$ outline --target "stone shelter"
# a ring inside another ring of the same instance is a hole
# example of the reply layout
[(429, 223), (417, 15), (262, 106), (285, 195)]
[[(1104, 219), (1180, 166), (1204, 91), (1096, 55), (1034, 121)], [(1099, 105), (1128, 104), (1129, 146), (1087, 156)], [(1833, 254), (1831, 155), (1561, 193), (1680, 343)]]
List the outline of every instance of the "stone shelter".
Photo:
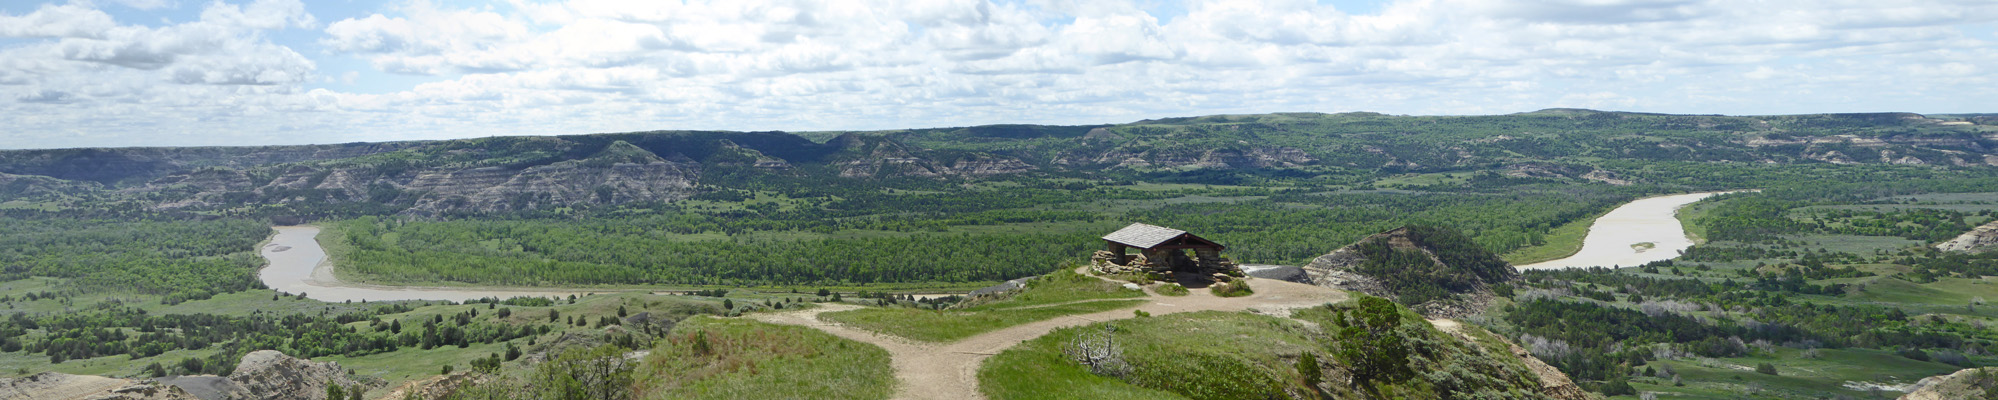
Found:
[[(1140, 223), (1135, 223), (1102, 237), (1107, 247), (1092, 257), (1093, 268), (1102, 273), (1142, 272), (1149, 273), (1191, 272), (1204, 274), (1225, 272), (1236, 269), (1235, 263), (1219, 255), (1227, 247), (1181, 230)], [(1127, 252), (1134, 248), (1140, 251), (1135, 257)]]

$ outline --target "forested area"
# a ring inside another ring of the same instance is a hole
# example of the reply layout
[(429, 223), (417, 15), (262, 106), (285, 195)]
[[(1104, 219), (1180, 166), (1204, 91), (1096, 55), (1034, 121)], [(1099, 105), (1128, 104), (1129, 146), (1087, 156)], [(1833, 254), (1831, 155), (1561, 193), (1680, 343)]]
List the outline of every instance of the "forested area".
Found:
[(236, 219), (200, 220), (127, 220), (81, 219), (49, 215), (39, 215), (0, 219), (0, 274), (8, 281), (34, 276), (70, 278), (69, 287), (79, 291), (127, 291), (168, 296), (166, 302), (205, 299), (212, 295), (262, 287), (256, 278), (256, 270), (264, 261), (255, 254), (255, 245), (271, 233), (266, 223)]
[[(1446, 226), (1465, 232), (1466, 244), (1497, 252), (1544, 244), (1548, 229), (1589, 217), (1655, 188), (1544, 188), (1528, 186), (1494, 193), (1363, 191), (1319, 192), (1224, 189), (1167, 191), (1168, 200), (1197, 195), (1220, 202), (1165, 202), (1120, 213), (1088, 211), (1094, 202), (1158, 197), (1160, 193), (1090, 187), (1065, 201), (1027, 191), (1025, 204), (986, 195), (987, 190), (967, 190), (961, 195), (904, 194), (871, 198), (866, 208), (882, 214), (832, 214), (853, 216), (811, 218), (812, 208), (773, 212), (709, 213), (659, 209), (647, 214), (561, 219), (427, 221), (367, 217), (334, 224), (326, 235), (345, 272), (357, 278), (389, 282), (452, 282), (531, 286), (572, 284), (795, 285), (998, 281), (1039, 274), (1083, 259), (1099, 245), (1097, 237), (1129, 222), (1144, 222), (1188, 230), (1230, 245), (1229, 256), (1242, 261), (1298, 264), (1369, 235), (1407, 224)], [(1038, 203), (1039, 209), (991, 209)], [(956, 213), (921, 211), (930, 209), (974, 210)], [(1017, 224), (1035, 224), (1035, 229), (1011, 228)]]
[(714, 285), (996, 281), (1043, 273), (1100, 245), (1088, 231), (1059, 234), (935, 234), (862, 238), (686, 240), (660, 234), (641, 222), (610, 224), (559, 224), (540, 221), (488, 221), (410, 222), (365, 218), (335, 225), (336, 239), (352, 245), (342, 256), (343, 266), (363, 276), (379, 276), (395, 281), (447, 281), (529, 286), (555, 284), (685, 284)]

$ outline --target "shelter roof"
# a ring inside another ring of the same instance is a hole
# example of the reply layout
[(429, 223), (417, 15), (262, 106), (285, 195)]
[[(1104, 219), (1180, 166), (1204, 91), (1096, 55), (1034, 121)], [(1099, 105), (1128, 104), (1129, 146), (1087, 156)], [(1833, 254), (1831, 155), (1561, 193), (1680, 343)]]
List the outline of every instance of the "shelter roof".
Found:
[(1129, 246), (1141, 248), (1152, 248), (1166, 242), (1170, 241), (1183, 235), (1187, 235), (1186, 231), (1146, 224), (1140, 223), (1134, 223), (1126, 227), (1102, 237), (1105, 240), (1119, 243)]

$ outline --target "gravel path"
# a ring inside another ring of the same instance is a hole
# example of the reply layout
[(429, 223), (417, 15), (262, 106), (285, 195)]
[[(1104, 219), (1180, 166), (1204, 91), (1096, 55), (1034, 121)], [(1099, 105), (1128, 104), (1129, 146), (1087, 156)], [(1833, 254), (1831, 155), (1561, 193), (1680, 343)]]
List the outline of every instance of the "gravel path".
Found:
[[(751, 317), (764, 322), (812, 327), (844, 338), (877, 345), (889, 352), (899, 384), (894, 399), (985, 399), (978, 389), (976, 372), (985, 359), (1017, 344), (1046, 334), (1055, 329), (1133, 317), (1132, 308), (1069, 316), (1014, 326), (949, 343), (925, 342), (828, 323), (817, 319), (818, 313), (856, 309), (861, 307), (849, 305), (825, 305), (817, 308), (781, 313), (755, 314)], [(1255, 295), (1233, 298), (1214, 297), (1208, 290), (1196, 290), (1184, 297), (1153, 296), (1137, 300), (1148, 300), (1135, 308), (1155, 315), (1199, 311), (1250, 311), (1285, 316), (1291, 310), (1347, 300), (1347, 296), (1343, 291), (1309, 285), (1257, 278), (1253, 283)]]

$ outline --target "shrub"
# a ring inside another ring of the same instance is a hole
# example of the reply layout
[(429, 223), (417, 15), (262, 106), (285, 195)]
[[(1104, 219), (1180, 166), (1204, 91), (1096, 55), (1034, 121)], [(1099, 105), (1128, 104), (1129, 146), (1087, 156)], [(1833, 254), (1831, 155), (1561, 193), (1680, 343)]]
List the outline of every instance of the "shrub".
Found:
[(1898, 354), (1903, 357), (1919, 361), (1930, 361), (1929, 355), (1925, 352), (1919, 349), (1910, 348), (1899, 352)]
[(1322, 372), (1317, 359), (1314, 353), (1307, 351), (1302, 354), (1298, 362), (1297, 367), (1299, 374), (1304, 380), (1308, 387), (1315, 387), (1323, 380)]
[(1758, 364), (1755, 368), (1756, 372), (1767, 375), (1778, 375), (1778, 373), (1775, 366), (1767, 362)]
[(1088, 368), (1092, 374), (1119, 378), (1130, 371), (1130, 366), (1123, 358), (1122, 348), (1115, 342), (1115, 325), (1105, 323), (1101, 331), (1079, 335), (1063, 349), (1063, 353), (1072, 361)]
[(1216, 284), (1211, 289), (1214, 295), (1221, 297), (1240, 297), (1250, 295), (1254, 293), (1247, 280), (1237, 280), (1223, 284)]
[(1156, 289), (1156, 292), (1162, 295), (1169, 296), (1186, 296), (1191, 292), (1185, 287), (1175, 283), (1167, 283), (1160, 286)]
[(1599, 392), (1606, 396), (1631, 395), (1636, 395), (1637, 391), (1622, 378), (1618, 377), (1610, 380), (1601, 385)]

